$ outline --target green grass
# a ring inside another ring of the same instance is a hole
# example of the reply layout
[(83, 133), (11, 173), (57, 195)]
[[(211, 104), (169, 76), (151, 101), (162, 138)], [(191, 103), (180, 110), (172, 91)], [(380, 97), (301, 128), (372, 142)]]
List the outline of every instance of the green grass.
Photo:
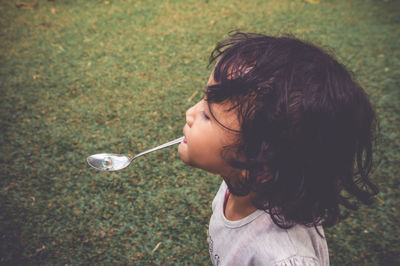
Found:
[(290, 33), (330, 49), (353, 71), (370, 96), (379, 116), (381, 128), (379, 163), (373, 177), (380, 188), (379, 200), (371, 207), (363, 207), (338, 226), (326, 230), (331, 262), (335, 265), (399, 265), (399, 216), (400, 106), (399, 83), (400, 49), (399, 4), (395, 1), (364, 0), (352, 1), (294, 1), (225, 1), (221, 0), (149, 1), (52, 1), (38, 0), (38, 8), (16, 8), (16, 1), (0, 1), (0, 177), (0, 264), (210, 264), (206, 234), (213, 196), (221, 181), (219, 177), (185, 166), (179, 159), (175, 147), (139, 158), (130, 168), (114, 173), (102, 173), (88, 167), (85, 160), (88, 155), (101, 152), (136, 153), (181, 136), (185, 110), (201, 98), (210, 70), (206, 67), (209, 54), (216, 42), (227, 37), (228, 32), (235, 29), (276, 35)]

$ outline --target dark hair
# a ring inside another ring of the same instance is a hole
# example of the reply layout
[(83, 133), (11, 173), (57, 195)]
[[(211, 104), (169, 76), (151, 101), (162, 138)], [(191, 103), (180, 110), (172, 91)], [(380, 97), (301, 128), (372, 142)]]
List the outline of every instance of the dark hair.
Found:
[(257, 208), (267, 211), (275, 223), (282, 228), (289, 228), (295, 224), (314, 226), (321, 224), (328, 226), (334, 225), (343, 217), (339, 205), (352, 209), (358, 208), (351, 199), (355, 198), (366, 204), (370, 204), (374, 195), (378, 193), (378, 189), (369, 179), (372, 163), (372, 148), (374, 143), (376, 127), (375, 113), (364, 90), (352, 78), (348, 71), (331, 56), (316, 46), (292, 37), (274, 37), (236, 32), (227, 40), (217, 44), (210, 57), (210, 64), (216, 62), (214, 70), (214, 79), (218, 84), (206, 87), (206, 99), (212, 111), (212, 104), (230, 101), (237, 112), (241, 127), (238, 142), (230, 147), (224, 157), (231, 166), (238, 169), (246, 169), (248, 174), (237, 182), (227, 177), (223, 177), (233, 194), (244, 195), (255, 191), (253, 203)]

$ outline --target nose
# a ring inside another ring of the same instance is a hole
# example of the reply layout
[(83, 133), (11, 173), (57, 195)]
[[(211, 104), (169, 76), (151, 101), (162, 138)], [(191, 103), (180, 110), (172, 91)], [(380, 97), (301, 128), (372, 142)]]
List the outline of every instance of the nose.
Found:
[(187, 123), (189, 127), (191, 127), (194, 121), (194, 119), (195, 111), (194, 113), (195, 106), (193, 106), (189, 108), (186, 112), (186, 123)]

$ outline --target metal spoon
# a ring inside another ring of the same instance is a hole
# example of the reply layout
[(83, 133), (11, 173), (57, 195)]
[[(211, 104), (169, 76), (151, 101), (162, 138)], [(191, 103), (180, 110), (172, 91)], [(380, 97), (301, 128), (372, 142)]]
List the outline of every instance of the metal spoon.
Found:
[(130, 165), (133, 160), (141, 156), (151, 152), (165, 148), (172, 145), (177, 144), (183, 141), (184, 137), (179, 138), (174, 140), (166, 143), (138, 154), (133, 157), (132, 158), (124, 155), (118, 154), (104, 153), (92, 155), (87, 157), (87, 161), (90, 166), (96, 169), (103, 171), (117, 171), (125, 168)]

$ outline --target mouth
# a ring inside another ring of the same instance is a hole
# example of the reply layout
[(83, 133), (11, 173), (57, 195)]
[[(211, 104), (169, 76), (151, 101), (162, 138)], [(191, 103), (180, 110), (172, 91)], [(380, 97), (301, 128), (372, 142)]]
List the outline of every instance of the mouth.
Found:
[(183, 137), (182, 143), (187, 144), (187, 140), (185, 132), (185, 126), (183, 129), (183, 133), (184, 139)]

